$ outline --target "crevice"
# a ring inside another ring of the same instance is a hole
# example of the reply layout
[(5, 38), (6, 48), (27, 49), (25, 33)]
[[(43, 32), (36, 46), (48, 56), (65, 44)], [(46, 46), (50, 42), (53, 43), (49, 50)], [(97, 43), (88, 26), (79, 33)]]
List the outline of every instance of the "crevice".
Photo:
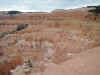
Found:
[(5, 37), (6, 36), (10, 34), (13, 34), (24, 29), (28, 27), (28, 24), (20, 24), (22, 25), (18, 25), (16, 29), (11, 31), (0, 33), (0, 39)]

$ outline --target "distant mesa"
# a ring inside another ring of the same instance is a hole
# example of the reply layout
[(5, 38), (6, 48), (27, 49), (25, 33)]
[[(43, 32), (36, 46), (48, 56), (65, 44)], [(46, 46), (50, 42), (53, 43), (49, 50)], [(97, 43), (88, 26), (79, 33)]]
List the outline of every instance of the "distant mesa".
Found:
[(64, 9), (56, 9), (51, 12), (63, 12), (67, 10)]
[(96, 8), (96, 6), (87, 6), (87, 8)]
[(23, 12), (18, 11), (8, 11), (8, 14), (12, 15), (15, 14), (19, 14)]

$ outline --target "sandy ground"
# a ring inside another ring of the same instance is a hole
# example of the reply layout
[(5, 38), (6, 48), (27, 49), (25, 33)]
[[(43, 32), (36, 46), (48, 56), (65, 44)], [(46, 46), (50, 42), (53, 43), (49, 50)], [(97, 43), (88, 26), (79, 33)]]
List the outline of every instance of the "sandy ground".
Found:
[(47, 66), (49, 67), (45, 70), (44, 75), (100, 75), (100, 59), (99, 61), (100, 53), (100, 46), (99, 48), (95, 48), (82, 53), (76, 56), (74, 56), (76, 57), (63, 63), (59, 65), (52, 64), (52, 63)]

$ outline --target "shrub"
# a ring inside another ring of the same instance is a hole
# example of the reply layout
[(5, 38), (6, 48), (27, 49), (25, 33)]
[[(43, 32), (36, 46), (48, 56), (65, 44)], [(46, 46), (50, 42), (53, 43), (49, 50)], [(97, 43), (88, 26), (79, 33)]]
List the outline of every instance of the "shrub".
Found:
[(16, 31), (19, 31), (26, 28), (28, 25), (29, 24), (21, 24), (23, 25), (19, 25), (16, 29)]

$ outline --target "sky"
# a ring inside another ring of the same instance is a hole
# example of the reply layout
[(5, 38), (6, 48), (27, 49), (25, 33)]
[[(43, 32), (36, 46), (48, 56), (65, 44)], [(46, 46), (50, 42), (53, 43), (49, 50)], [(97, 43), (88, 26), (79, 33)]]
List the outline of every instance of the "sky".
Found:
[(78, 8), (91, 5), (100, 5), (100, 0), (0, 0), (0, 11), (5, 11), (14, 10), (27, 12), (30, 11), (36, 12), (37, 11), (45, 11), (46, 12), (51, 11), (57, 9), (71, 9)]

